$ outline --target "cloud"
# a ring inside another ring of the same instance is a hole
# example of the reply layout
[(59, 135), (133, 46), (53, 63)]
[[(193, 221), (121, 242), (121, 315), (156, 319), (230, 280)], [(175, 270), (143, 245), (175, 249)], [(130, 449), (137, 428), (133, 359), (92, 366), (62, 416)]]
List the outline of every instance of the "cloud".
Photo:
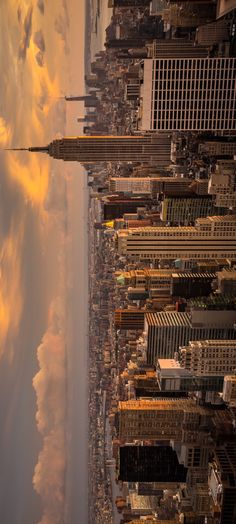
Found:
[(44, 0), (38, 0), (37, 6), (42, 15), (44, 14), (45, 5), (44, 4)]
[(48, 330), (44, 336), (42, 342), (37, 351), (37, 356), (40, 368), (33, 380), (33, 386), (36, 392), (37, 404), (36, 420), (38, 429), (43, 437), (43, 448), (39, 455), (33, 478), (33, 485), (36, 492), (41, 496), (43, 504), (43, 517), (39, 524), (63, 524), (64, 520), (64, 503), (66, 456), (66, 441), (65, 437), (67, 390), (66, 377), (65, 319), (63, 300), (58, 297), (51, 305)]
[(55, 30), (60, 36), (64, 44), (65, 49), (64, 49), (66, 54), (67, 53), (69, 52), (68, 43), (68, 30), (69, 22), (67, 16), (67, 12), (65, 8), (64, 11), (64, 16), (61, 14), (58, 15), (55, 21), (54, 26)]
[(49, 183), (47, 195), (44, 203), (44, 207), (46, 211), (51, 212), (61, 212), (65, 213), (67, 204), (66, 195), (66, 190), (65, 179), (64, 174), (61, 175), (57, 172), (56, 174), (52, 173), (49, 178)]
[(44, 66), (44, 59), (43, 54), (40, 50), (35, 56), (36, 61), (39, 66), (42, 67)]
[(19, 59), (24, 60), (25, 60), (27, 52), (28, 47), (29, 48), (32, 30), (32, 24), (33, 8), (34, 7), (30, 6), (25, 17), (23, 26), (22, 35), (22, 36), (19, 47), (18, 54)]
[(19, 325), (21, 319), (24, 299), (23, 296), (21, 284), (21, 260), (18, 254), (21, 252), (23, 240), (23, 224), (18, 224), (18, 230), (16, 229), (16, 225), (13, 220), (8, 237), (2, 241), (0, 253), (0, 327), (0, 357), (1, 357), (7, 344), (6, 343), (8, 340), (8, 357), (11, 358), (11, 353), (12, 348), (10, 342), (18, 335)]
[(0, 117), (0, 145), (3, 147), (9, 144), (11, 137), (11, 133), (9, 125), (8, 125), (4, 119), (5, 118)]
[(33, 481), (35, 490), (42, 497), (44, 508), (44, 512), (39, 524), (64, 524), (64, 479), (65, 469), (64, 436), (63, 432), (58, 431), (54, 431), (44, 439), (44, 446), (42, 451), (39, 456), (39, 460), (36, 467)]
[(35, 44), (42, 53), (46, 52), (45, 51), (45, 42), (44, 37), (41, 29), (34, 34), (34, 42)]

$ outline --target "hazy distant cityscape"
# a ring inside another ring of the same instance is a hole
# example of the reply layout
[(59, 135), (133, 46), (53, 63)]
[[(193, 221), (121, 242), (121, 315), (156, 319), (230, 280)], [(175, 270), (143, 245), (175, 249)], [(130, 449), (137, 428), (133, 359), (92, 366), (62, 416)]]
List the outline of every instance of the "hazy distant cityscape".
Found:
[[(219, 0), (184, 1), (172, 0), (100, 0), (91, 2), (87, 15), (87, 41), (85, 47), (85, 115), (78, 120), (84, 127), (84, 138), (55, 140), (49, 147), (49, 154), (57, 158), (80, 161), (86, 169), (90, 194), (88, 227), (89, 243), (89, 524), (131, 523), (236, 524), (236, 153), (236, 41), (235, 36), (236, 2)], [(109, 12), (111, 19), (104, 35), (103, 26)], [(99, 47), (102, 34), (105, 46)]]

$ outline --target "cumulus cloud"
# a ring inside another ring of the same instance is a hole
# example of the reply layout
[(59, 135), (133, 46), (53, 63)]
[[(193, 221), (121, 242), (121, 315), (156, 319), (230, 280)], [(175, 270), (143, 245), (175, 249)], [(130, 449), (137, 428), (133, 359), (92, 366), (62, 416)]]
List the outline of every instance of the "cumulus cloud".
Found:
[(38, 30), (40, 31), (35, 32), (34, 37), (34, 42), (35, 44), (42, 53), (46, 52), (45, 51), (45, 42), (42, 30)]
[(32, 31), (32, 26), (33, 8), (31, 5), (28, 9), (27, 13), (24, 20), (22, 32), (22, 35), (19, 47), (18, 54), (19, 59), (24, 60), (25, 60), (27, 52), (28, 47), (29, 48)]
[(66, 364), (65, 337), (65, 322), (63, 301), (58, 297), (52, 304), (50, 312), (48, 329), (37, 351), (37, 355), (40, 369), (33, 380), (33, 386), (35, 390), (37, 399), (37, 407), (36, 420), (38, 429), (43, 437), (43, 447), (39, 455), (33, 478), (33, 486), (37, 493), (41, 496), (43, 504), (43, 517), (39, 524), (63, 524), (64, 520), (64, 484), (66, 463), (65, 438), (66, 404)]

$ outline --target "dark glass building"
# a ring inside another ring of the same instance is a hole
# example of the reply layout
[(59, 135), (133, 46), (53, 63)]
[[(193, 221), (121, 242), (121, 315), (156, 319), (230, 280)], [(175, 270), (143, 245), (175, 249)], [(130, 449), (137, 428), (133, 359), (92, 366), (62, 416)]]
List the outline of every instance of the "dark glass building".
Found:
[(119, 480), (130, 482), (159, 482), (168, 483), (172, 482), (181, 483), (186, 481), (187, 470), (184, 466), (179, 464), (176, 452), (169, 446), (125, 446), (120, 447), (119, 458)]

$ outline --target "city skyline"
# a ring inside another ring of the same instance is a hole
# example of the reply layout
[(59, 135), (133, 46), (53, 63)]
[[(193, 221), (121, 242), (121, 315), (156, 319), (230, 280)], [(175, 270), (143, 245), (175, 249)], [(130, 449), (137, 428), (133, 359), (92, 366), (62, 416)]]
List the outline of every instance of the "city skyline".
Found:
[(120, 524), (135, 523), (236, 524), (236, 463), (235, 459), (236, 355), (236, 168), (235, 93), (236, 39), (235, 32), (236, 0), (183, 1), (99, 0), (20, 1), (8, 0), (0, 9), (1, 38), (0, 55), (1, 83), (0, 146), (1, 150), (0, 241), (0, 464), (0, 522), (7, 524)]

